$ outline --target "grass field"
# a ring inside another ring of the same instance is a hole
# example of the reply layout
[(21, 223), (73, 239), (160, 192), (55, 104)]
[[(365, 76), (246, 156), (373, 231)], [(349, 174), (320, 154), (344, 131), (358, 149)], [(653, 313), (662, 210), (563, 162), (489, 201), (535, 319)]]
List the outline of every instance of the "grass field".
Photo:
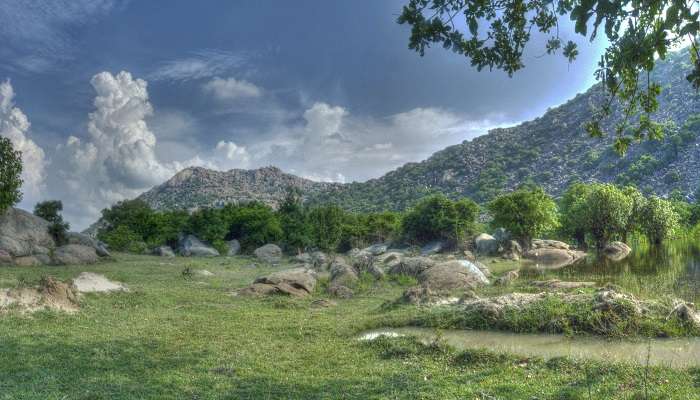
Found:
[[(31, 284), (46, 275), (69, 280), (83, 271), (93, 271), (129, 285), (130, 293), (84, 295), (78, 314), (42, 312), (27, 316), (13, 312), (0, 317), (0, 399), (438, 399), (700, 399), (700, 369), (645, 368), (639, 365), (615, 365), (559, 359), (546, 361), (477, 351), (461, 353), (439, 344), (425, 345), (408, 338), (363, 343), (355, 339), (358, 333), (395, 311), (381, 305), (398, 297), (405, 288), (395, 281), (368, 285), (354, 299), (336, 300), (337, 306), (316, 309), (311, 301), (326, 296), (320, 291), (311, 298), (302, 300), (279, 297), (254, 299), (229, 296), (231, 290), (243, 286), (273, 268), (251, 266), (251, 258), (171, 259), (119, 254), (113, 262), (86, 267), (0, 268), (0, 288)], [(184, 278), (181, 271), (188, 266), (213, 272), (215, 276)]]

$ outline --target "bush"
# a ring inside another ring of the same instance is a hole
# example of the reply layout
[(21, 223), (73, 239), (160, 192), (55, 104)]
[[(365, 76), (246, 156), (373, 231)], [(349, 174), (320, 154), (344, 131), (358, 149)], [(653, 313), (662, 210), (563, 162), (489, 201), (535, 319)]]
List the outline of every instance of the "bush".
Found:
[(598, 248), (602, 248), (613, 238), (617, 236), (621, 238), (629, 230), (628, 226), (633, 215), (636, 200), (614, 185), (610, 184), (595, 184), (592, 188), (591, 192), (588, 196), (586, 218), (588, 222), (588, 230), (593, 237)]
[(404, 236), (410, 242), (423, 243), (435, 240), (444, 240), (453, 245), (463, 240), (466, 235), (473, 232), (475, 221), (479, 211), (478, 205), (469, 199), (463, 199), (459, 201), (453, 201), (442, 195), (434, 195), (423, 199), (403, 217), (402, 227)]
[(268, 243), (275, 243), (280, 241), (283, 235), (279, 219), (276, 213), (268, 206), (260, 202), (253, 202), (240, 206), (232, 205), (228, 205), (221, 209), (223, 219), (228, 226), (228, 233), (225, 238), (226, 240), (235, 239), (239, 240), (243, 249), (248, 250), (252, 250)]
[(114, 229), (106, 231), (100, 233), (99, 238), (109, 246), (111, 250), (120, 251), (126, 251), (134, 253), (142, 253), (146, 251), (146, 246), (141, 237), (136, 233), (130, 230), (128, 226), (124, 225), (120, 225)]
[(650, 241), (655, 244), (659, 244), (664, 240), (673, 234), (679, 223), (679, 216), (674, 210), (673, 205), (670, 201), (654, 196), (650, 196), (642, 210), (641, 226), (645, 234)]
[(22, 194), (20, 190), (23, 182), (21, 178), (22, 168), (21, 152), (15, 151), (9, 138), (0, 137), (0, 214), (4, 214), (5, 210), (19, 202), (22, 198)]
[(51, 223), (49, 227), (49, 233), (53, 236), (54, 240), (59, 247), (68, 243), (67, 233), (70, 228), (69, 223), (63, 221), (63, 218), (60, 213), (63, 209), (62, 202), (57, 200), (53, 200), (51, 201), (46, 201), (35, 204), (34, 214), (35, 215)]
[(553, 200), (539, 187), (523, 188), (498, 197), (488, 205), (489, 210), (493, 215), (492, 225), (505, 228), (522, 244), (525, 249), (529, 249), (533, 238), (545, 232), (554, 230), (558, 225), (557, 207)]
[(344, 227), (346, 220), (346, 213), (339, 207), (335, 205), (329, 205), (312, 208), (309, 212), (309, 220), (314, 244), (320, 249), (333, 252), (337, 250), (340, 243), (343, 238)]

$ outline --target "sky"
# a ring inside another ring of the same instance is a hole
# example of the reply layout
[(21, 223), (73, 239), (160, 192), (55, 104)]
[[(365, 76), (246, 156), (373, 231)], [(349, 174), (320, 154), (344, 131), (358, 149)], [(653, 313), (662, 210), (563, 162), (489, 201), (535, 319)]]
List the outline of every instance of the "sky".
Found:
[(405, 163), (421, 161), (442, 148), (485, 134), (494, 127), (513, 125), (532, 118), (586, 90), (594, 82), (593, 74), (603, 46), (573, 34), (570, 24), (562, 22), (562, 38), (578, 41), (582, 53), (572, 65), (560, 56), (544, 56), (544, 38), (536, 35), (524, 53), (526, 68), (511, 78), (501, 71), (476, 71), (465, 58), (436, 47), (428, 50), (423, 58), (408, 48), (409, 27), (395, 23), (404, 0), (197, 1), (47, 0), (3, 0), (0, 4), (0, 135), (9, 137), (24, 156), (24, 197), (19, 206), (30, 210), (38, 200), (62, 199), (65, 216), (74, 229), (83, 229), (98, 218), (101, 210), (120, 200), (132, 198), (167, 179), (186, 166), (200, 166), (221, 170), (275, 165), (285, 171), (315, 180), (349, 182), (375, 178)]

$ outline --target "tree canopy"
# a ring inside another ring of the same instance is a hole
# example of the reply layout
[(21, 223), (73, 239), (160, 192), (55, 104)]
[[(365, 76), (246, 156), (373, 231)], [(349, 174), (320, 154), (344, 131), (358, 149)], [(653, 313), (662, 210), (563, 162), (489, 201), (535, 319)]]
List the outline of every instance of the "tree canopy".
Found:
[(700, 51), (697, 37), (700, 29), (698, 0), (667, 0), (647, 1), (625, 0), (531, 0), (511, 1), (489, 0), (409, 0), (398, 18), (398, 23), (411, 25), (409, 48), (423, 54), (431, 44), (438, 44), (468, 58), (478, 70), (488, 67), (502, 70), (510, 75), (525, 67), (522, 54), (535, 31), (548, 37), (544, 50), (547, 54), (561, 53), (571, 63), (579, 54), (577, 42), (560, 37), (560, 19), (567, 17), (574, 23), (576, 33), (592, 41), (603, 32), (609, 44), (601, 58), (594, 77), (605, 86), (608, 97), (586, 128), (590, 135), (599, 137), (605, 134), (601, 120), (612, 112), (613, 100), (618, 97), (622, 103), (622, 119), (614, 128), (616, 138), (614, 147), (620, 153), (624, 153), (633, 140), (655, 139), (664, 135), (661, 126), (651, 116), (658, 108), (657, 99), (662, 87), (649, 79), (657, 58), (664, 59), (669, 50), (689, 41), (692, 70), (686, 77), (695, 88), (700, 88)]
[(0, 137), (0, 215), (8, 208), (19, 202), (22, 198), (22, 194), (20, 190), (23, 182), (21, 178), (22, 166), (21, 153), (15, 150), (11, 142), (8, 138)]
[(548, 231), (554, 230), (558, 225), (558, 218), (557, 207), (553, 199), (545, 193), (543, 189), (539, 187), (522, 188), (507, 194), (501, 195), (488, 204), (488, 208), (493, 216), (492, 225), (502, 227), (509, 231), (526, 249), (530, 248), (532, 239), (536, 236)]

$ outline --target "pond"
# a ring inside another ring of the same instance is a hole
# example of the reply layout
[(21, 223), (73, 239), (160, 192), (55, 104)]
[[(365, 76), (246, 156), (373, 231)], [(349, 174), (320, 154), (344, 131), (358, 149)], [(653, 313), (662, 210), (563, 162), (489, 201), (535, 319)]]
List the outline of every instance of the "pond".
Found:
[(617, 284), (635, 294), (654, 297), (669, 295), (700, 304), (700, 243), (685, 239), (667, 243), (659, 247), (649, 246), (642, 242), (631, 242), (633, 251), (626, 259), (615, 262), (605, 258), (592, 255), (575, 264), (555, 270), (540, 268), (531, 264), (523, 263), (520, 273), (521, 278), (532, 280), (556, 279), (578, 281), (593, 281), (599, 284), (612, 283)]
[(380, 336), (396, 337), (401, 336), (415, 336), (425, 341), (430, 341), (439, 337), (456, 350), (483, 349), (529, 357), (540, 357), (547, 359), (558, 357), (568, 357), (576, 359), (587, 359), (616, 362), (635, 363), (646, 365), (648, 360), (649, 365), (683, 368), (700, 366), (700, 338), (644, 339), (637, 341), (608, 339), (599, 337), (586, 336), (573, 338), (554, 334), (519, 334), (504, 332), (465, 330), (435, 330), (431, 328), (406, 327), (402, 328), (385, 328), (364, 332), (358, 339), (363, 340), (372, 340)]

